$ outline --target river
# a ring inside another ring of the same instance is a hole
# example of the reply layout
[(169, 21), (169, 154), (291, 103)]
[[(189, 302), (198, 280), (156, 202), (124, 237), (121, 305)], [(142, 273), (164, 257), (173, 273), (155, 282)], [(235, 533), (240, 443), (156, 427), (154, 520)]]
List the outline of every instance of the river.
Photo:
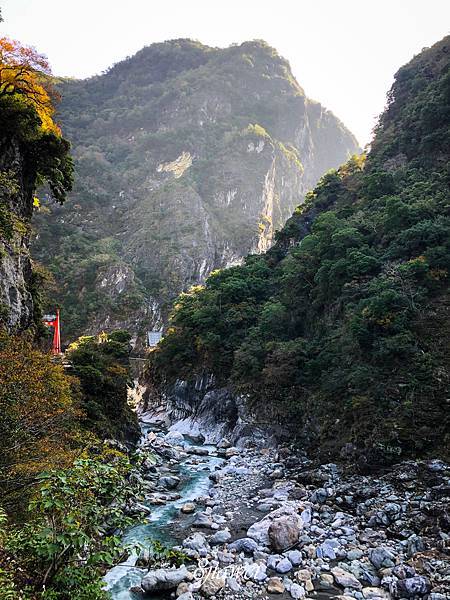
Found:
[[(181, 479), (181, 483), (177, 490), (181, 497), (177, 500), (167, 502), (165, 505), (153, 507), (150, 503), (141, 502), (152, 510), (145, 523), (141, 523), (129, 529), (124, 536), (124, 544), (138, 543), (145, 544), (152, 540), (158, 540), (167, 546), (176, 545), (180, 536), (176, 534), (176, 529), (185, 529), (193, 517), (180, 516), (180, 508), (186, 503), (206, 494), (211, 485), (209, 474), (224, 460), (214, 455), (216, 447), (209, 445), (201, 445), (211, 452), (208, 456), (197, 457), (199, 464), (193, 464), (193, 455), (188, 455), (183, 457), (178, 465), (177, 474)], [(137, 596), (129, 591), (130, 587), (138, 585), (147, 571), (145, 568), (139, 568), (135, 566), (137, 555), (131, 555), (127, 560), (108, 571), (104, 578), (108, 590), (113, 600), (136, 600)], [(158, 428), (154, 428), (147, 423), (141, 422), (142, 438), (141, 445), (151, 430), (162, 431)], [(185, 440), (184, 447), (196, 445)]]

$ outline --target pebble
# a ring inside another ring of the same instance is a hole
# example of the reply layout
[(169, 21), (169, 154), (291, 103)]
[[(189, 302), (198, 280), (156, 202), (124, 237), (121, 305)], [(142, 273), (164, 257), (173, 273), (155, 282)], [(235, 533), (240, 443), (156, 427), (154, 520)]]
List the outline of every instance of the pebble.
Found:
[(283, 581), (278, 577), (273, 577), (268, 579), (267, 584), (267, 589), (268, 593), (282, 594), (285, 590), (285, 587)]

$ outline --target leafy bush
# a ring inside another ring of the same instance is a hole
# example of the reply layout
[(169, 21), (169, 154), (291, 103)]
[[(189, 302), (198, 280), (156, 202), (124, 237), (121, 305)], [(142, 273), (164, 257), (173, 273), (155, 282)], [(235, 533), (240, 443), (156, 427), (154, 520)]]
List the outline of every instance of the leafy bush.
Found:
[(132, 442), (136, 441), (139, 436), (139, 429), (136, 416), (127, 404), (128, 388), (133, 384), (130, 377), (129, 365), (130, 343), (130, 335), (124, 331), (116, 331), (108, 334), (104, 333), (97, 336), (85, 336), (80, 338), (69, 347), (67, 355), (73, 366), (73, 373), (79, 380), (81, 384), (81, 407), (84, 411), (85, 417), (83, 421), (87, 427), (102, 438), (110, 437)]

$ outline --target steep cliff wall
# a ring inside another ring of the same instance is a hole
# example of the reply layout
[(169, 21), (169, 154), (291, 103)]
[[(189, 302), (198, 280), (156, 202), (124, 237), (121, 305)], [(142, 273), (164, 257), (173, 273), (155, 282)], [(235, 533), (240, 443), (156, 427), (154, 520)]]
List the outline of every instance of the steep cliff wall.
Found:
[(1, 137), (0, 142), (0, 319), (6, 326), (9, 331), (23, 330), (31, 325), (33, 318), (33, 300), (31, 292), (32, 282), (32, 272), (29, 248), (30, 231), (29, 227), (32, 211), (32, 203), (33, 181), (26, 172), (23, 154), (17, 141), (10, 137)]
[(54, 272), (59, 287), (67, 337), (104, 328), (125, 327), (136, 336), (165, 322), (173, 299), (193, 284), (202, 283), (212, 270), (240, 262), (245, 254), (269, 249), (275, 230), (280, 228), (321, 174), (359, 150), (355, 139), (337, 118), (319, 104), (308, 99), (292, 75), (289, 64), (264, 42), (250, 42), (225, 49), (210, 48), (188, 40), (178, 40), (150, 46), (100, 76), (83, 81), (62, 81), (60, 117), (73, 144), (77, 173), (77, 187), (67, 208), (50, 207), (51, 213), (39, 222), (36, 249), (41, 260)]

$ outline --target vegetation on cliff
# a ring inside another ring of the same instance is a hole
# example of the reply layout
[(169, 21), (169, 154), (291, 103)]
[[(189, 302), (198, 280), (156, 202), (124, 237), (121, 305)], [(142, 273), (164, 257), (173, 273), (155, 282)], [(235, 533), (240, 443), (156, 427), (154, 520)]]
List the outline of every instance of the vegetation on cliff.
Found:
[(42, 272), (39, 268), (34, 268), (29, 254), (30, 222), (34, 207), (40, 205), (35, 190), (45, 184), (49, 196), (58, 202), (63, 203), (73, 184), (73, 165), (69, 150), (70, 146), (53, 119), (54, 111), (49, 67), (45, 58), (33, 49), (6, 38), (0, 38), (0, 324), (11, 330), (19, 330), (33, 326), (39, 330), (39, 283)]
[(205, 285), (180, 296), (176, 303), (169, 332), (151, 357), (151, 376), (163, 387), (178, 378), (191, 378), (200, 373), (213, 373), (218, 383), (246, 395), (257, 419), (291, 424), (294, 435), (333, 460), (341, 448), (351, 457), (360, 455), (371, 463), (407, 456), (449, 453), (448, 400), (450, 354), (446, 342), (449, 332), (450, 223), (448, 189), (450, 79), (447, 38), (417, 56), (397, 73), (385, 113), (381, 116), (371, 152), (325, 175), (277, 236), (276, 245), (263, 256), (249, 256), (243, 265), (211, 274)]

